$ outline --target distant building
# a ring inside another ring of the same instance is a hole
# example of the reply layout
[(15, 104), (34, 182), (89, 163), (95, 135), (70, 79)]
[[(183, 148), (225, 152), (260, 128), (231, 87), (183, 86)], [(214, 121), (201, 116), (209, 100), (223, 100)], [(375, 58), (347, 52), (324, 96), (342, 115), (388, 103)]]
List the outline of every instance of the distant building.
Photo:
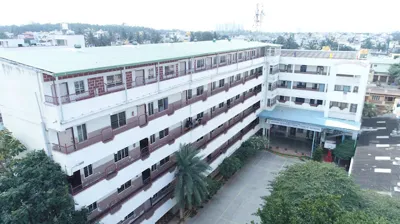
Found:
[(24, 40), (22, 39), (0, 39), (0, 48), (8, 48), (19, 47), (23, 47), (24, 45)]

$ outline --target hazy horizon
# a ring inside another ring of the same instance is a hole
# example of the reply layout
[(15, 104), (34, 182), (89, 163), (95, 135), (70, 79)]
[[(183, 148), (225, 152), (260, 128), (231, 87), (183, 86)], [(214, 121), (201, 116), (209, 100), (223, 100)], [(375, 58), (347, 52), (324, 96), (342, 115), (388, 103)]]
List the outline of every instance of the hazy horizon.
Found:
[[(215, 30), (217, 24), (233, 23), (242, 24), (245, 30), (252, 30), (257, 0), (249, 0), (239, 3), (225, 0), (219, 1), (204, 0), (196, 4), (182, 0), (176, 0), (162, 1), (150, 0), (143, 2), (137, 2), (121, 0), (113, 4), (105, 4), (101, 1), (89, 0), (85, 1), (71, 0), (65, 5), (58, 5), (49, 0), (37, 0), (33, 2), (24, 0), (21, 8), (21, 1), (2, 4), (8, 10), (3, 10), (0, 16), (0, 25), (21, 25), (33, 23), (85, 23), (103, 25), (120, 25), (124, 23), (131, 26), (142, 26), (157, 29), (176, 29), (189, 31), (194, 30)], [(384, 0), (372, 2), (376, 4), (359, 0), (338, 0), (334, 2), (311, 0), (294, 1), (290, 0), (283, 0), (271, 2), (263, 2), (265, 17), (260, 31), (267, 32), (345, 32), (366, 33), (391, 32), (400, 30), (397, 11), (400, 6), (400, 1), (392, 0)]]

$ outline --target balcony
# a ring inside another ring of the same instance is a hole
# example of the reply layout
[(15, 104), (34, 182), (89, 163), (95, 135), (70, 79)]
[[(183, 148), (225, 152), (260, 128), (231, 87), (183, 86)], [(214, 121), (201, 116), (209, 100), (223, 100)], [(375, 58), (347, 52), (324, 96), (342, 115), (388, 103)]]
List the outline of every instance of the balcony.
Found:
[[(81, 149), (99, 142), (107, 142), (112, 140), (114, 136), (128, 130), (132, 129), (136, 127), (142, 127), (146, 126), (149, 122), (165, 115), (171, 116), (175, 111), (180, 109), (188, 105), (193, 104), (199, 101), (203, 101), (207, 100), (208, 96), (212, 94), (214, 95), (217, 93), (208, 92), (206, 89), (201, 95), (195, 96), (188, 100), (187, 101), (183, 100), (177, 101), (170, 104), (168, 106), (165, 110), (159, 111), (156, 108), (151, 115), (145, 114), (140, 115), (127, 119), (126, 125), (116, 129), (113, 129), (109, 126), (91, 133), (88, 133), (88, 139), (80, 143), (76, 138), (74, 144), (69, 143), (65, 143), (53, 144), (52, 149), (65, 154), (69, 154)], [(246, 82), (255, 78), (257, 79), (261, 73), (254, 73), (254, 74), (243, 78), (237, 81), (230, 83), (225, 83), (224, 87), (217, 90), (220, 92), (224, 91), (229, 91), (229, 89), (236, 86), (241, 83), (245, 84)]]
[[(245, 58), (237, 62), (233, 61), (227, 61), (224, 63), (217, 66), (206, 65), (201, 68), (182, 70), (176, 73), (175, 71), (170, 71), (166, 73), (161, 77), (158, 75), (154, 75), (152, 79), (147, 79), (143, 77), (136, 77), (135, 80), (124, 83), (118, 83), (118, 86), (109, 87), (105, 84), (104, 88), (100, 88), (98, 93), (92, 92), (87, 91), (79, 94), (71, 94), (60, 96), (61, 103), (66, 104), (95, 97), (104, 95), (124, 90), (146, 85), (152, 84), (156, 82), (160, 77), (160, 81), (164, 81), (180, 77), (191, 74), (198, 73), (203, 71), (215, 69), (218, 67), (223, 67), (229, 65), (264, 57), (264, 56), (259, 55), (251, 57)], [(59, 100), (57, 95), (45, 95), (44, 98), (46, 103), (59, 106)]]
[[(154, 182), (168, 172), (172, 173), (175, 169), (176, 160), (174, 156), (172, 156), (169, 162), (163, 165), (162, 167), (155, 171), (151, 172), (151, 176), (143, 180), (143, 179), (139, 177), (134, 181), (138, 181), (136, 183), (132, 183), (131, 187), (119, 194), (115, 192), (109, 195), (105, 198), (97, 202), (99, 208), (91, 212), (89, 218), (91, 220), (98, 220), (109, 212), (115, 213), (118, 209), (119, 210), (124, 202), (132, 198), (143, 190), (147, 190), (152, 184)], [(213, 130), (211, 133), (207, 134), (205, 139), (200, 144), (196, 144), (199, 142), (192, 143), (194, 147), (198, 148), (203, 147), (203, 148), (221, 135), (225, 133), (233, 126), (238, 122), (240, 122), (252, 113), (256, 112), (260, 107), (260, 103), (256, 103), (251, 107), (242, 112), (232, 119), (226, 122), (218, 128)], [(252, 122), (241, 131), (237, 139), (230, 139), (230, 144), (222, 144), (228, 148), (259, 123), (255, 122)], [(227, 148), (221, 148), (221, 150), (226, 151)]]
[(309, 88), (311, 87), (299, 86), (293, 86), (293, 89), (301, 90), (314, 91), (318, 92), (322, 92), (324, 91), (320, 91), (318, 87), (313, 87)]
[[(168, 135), (161, 139), (158, 138), (152, 143), (147, 147), (141, 148), (138, 146), (129, 152), (129, 157), (124, 158), (117, 162), (114, 162), (114, 159), (105, 162), (104, 164), (93, 169), (93, 175), (83, 180), (81, 185), (76, 186), (71, 189), (73, 195), (74, 195), (86, 189), (96, 183), (104, 179), (109, 179), (115, 176), (118, 171), (122, 169), (140, 159), (145, 160), (154, 152), (165, 145), (174, 143), (176, 139), (180, 137), (188, 132), (193, 130), (201, 125), (205, 125), (208, 121), (214, 118), (223, 113), (227, 112), (236, 105), (246, 102), (244, 101), (256, 95), (260, 92), (258, 91), (253, 91), (245, 95), (245, 97), (242, 93), (240, 97), (229, 104), (225, 103), (223, 107), (219, 108), (214, 111), (209, 110), (203, 114), (203, 117), (195, 119), (192, 119), (196, 121), (188, 124), (186, 119), (180, 123), (180, 126), (173, 129), (169, 131)], [(205, 144), (208, 139), (203, 140), (207, 140), (194, 143), (196, 146), (200, 147)]]

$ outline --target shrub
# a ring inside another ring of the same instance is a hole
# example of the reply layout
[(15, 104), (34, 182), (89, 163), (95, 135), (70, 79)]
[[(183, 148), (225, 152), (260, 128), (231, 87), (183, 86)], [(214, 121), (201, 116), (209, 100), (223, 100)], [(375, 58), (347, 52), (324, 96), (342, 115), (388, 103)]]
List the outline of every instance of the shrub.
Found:
[(323, 149), (321, 147), (317, 147), (313, 153), (312, 158), (312, 160), (320, 162), (321, 160), (322, 162), (323, 153)]
[(208, 176), (206, 180), (207, 184), (207, 189), (209, 194), (209, 198), (210, 198), (216, 194), (221, 187), (222, 186), (222, 182), (220, 181), (215, 180), (209, 177)]
[(242, 167), (242, 163), (239, 159), (234, 156), (232, 156), (225, 159), (224, 160), (220, 165), (219, 167), (220, 173), (225, 179), (229, 179), (234, 173)]

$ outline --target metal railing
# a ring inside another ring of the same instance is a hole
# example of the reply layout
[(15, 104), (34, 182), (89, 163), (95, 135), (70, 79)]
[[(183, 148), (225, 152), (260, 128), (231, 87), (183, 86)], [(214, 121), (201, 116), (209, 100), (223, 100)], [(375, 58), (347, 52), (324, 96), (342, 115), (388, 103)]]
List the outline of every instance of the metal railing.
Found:
[[(227, 59), (226, 63), (219, 65), (205, 65), (204, 67), (184, 70), (182, 70), (177, 73), (171, 70), (169, 74), (164, 74), (164, 77), (160, 81), (168, 80), (186, 75), (193, 73), (201, 72), (207, 70), (215, 69), (215, 68), (229, 65), (254, 59), (263, 57), (265, 56), (260, 55), (256, 55), (256, 56), (243, 59), (237, 62), (232, 61)], [(124, 83), (118, 84), (120, 85), (109, 87), (105, 82), (104, 86), (105, 90), (97, 93), (86, 91), (85, 93), (86, 97), (80, 97), (81, 94), (71, 94), (63, 96), (62, 97), (61, 103), (65, 104), (95, 97), (111, 93), (120, 91), (126, 88)], [(130, 83), (125, 84), (127, 89), (150, 84), (157, 82), (158, 77), (155, 74), (153, 79), (147, 79), (143, 76), (135, 77), (135, 80)], [(45, 102), (51, 104), (55, 105), (59, 105), (58, 98), (59, 97), (55, 96), (45, 95)]]

